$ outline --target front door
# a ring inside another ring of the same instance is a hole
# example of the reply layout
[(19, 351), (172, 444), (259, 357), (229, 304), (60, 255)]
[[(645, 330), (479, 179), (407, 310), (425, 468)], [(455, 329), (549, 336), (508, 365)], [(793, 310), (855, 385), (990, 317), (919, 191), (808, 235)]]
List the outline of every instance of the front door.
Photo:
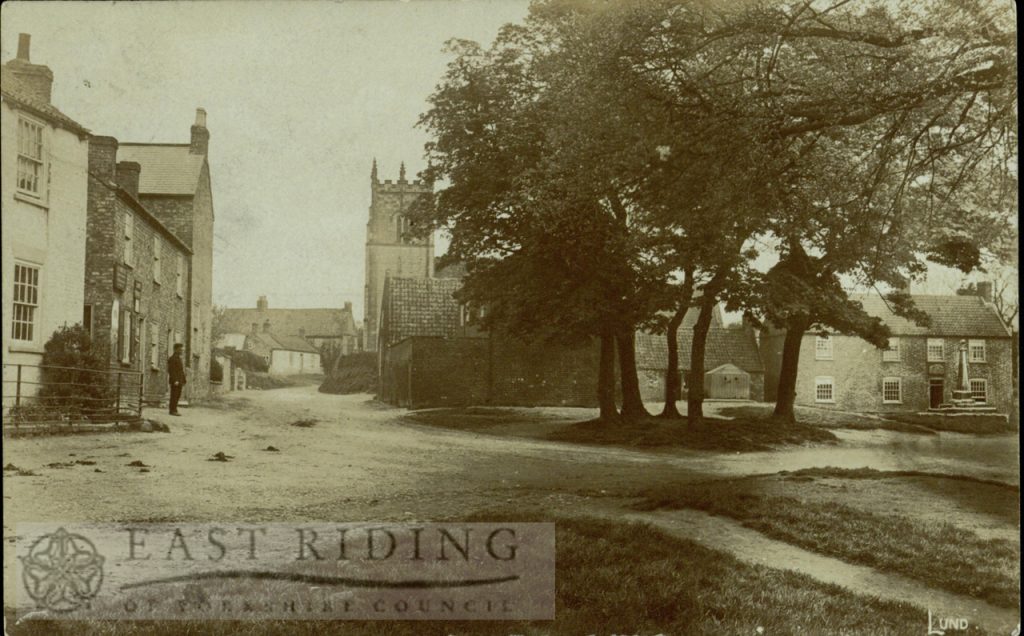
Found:
[(929, 402), (930, 408), (938, 408), (944, 401), (944, 380), (941, 378), (931, 378), (929, 384)]

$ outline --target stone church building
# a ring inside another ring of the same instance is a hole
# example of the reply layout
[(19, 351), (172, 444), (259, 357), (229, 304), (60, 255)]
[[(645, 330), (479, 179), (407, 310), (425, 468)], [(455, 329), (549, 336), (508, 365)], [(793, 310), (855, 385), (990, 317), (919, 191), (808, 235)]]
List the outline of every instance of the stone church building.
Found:
[(412, 239), (406, 236), (410, 226), (403, 213), (417, 197), (432, 191), (432, 185), (417, 180), (407, 181), (404, 162), (401, 166), (397, 182), (379, 180), (376, 159), (371, 169), (371, 202), (367, 227), (364, 302), (363, 350), (378, 351), (378, 344), (381, 303), (386, 276), (430, 279), (434, 274), (434, 246), (432, 237), (421, 239)]

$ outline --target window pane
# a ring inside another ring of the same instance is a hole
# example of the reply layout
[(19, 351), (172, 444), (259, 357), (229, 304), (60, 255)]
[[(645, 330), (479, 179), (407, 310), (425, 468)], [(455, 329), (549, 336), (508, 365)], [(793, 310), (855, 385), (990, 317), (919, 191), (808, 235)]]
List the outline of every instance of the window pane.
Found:
[(887, 379), (883, 381), (883, 401), (888, 402), (901, 402), (901, 381), (898, 379)]

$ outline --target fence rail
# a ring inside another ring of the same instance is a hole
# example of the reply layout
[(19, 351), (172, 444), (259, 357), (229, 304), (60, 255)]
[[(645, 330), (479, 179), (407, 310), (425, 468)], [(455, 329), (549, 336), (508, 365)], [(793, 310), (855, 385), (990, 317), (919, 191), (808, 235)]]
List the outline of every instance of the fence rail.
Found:
[(101, 370), (53, 365), (5, 364), (3, 366), (2, 390), (3, 426), (5, 433), (88, 430), (141, 420), (144, 397), (143, 373), (137, 371)]

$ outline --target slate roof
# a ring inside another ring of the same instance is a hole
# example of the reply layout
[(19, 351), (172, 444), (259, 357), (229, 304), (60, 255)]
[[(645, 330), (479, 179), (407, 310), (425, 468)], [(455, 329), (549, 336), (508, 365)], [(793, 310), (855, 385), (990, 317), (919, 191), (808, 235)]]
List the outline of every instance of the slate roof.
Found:
[(142, 166), (139, 185), (139, 194), (172, 195), (195, 195), (204, 163), (206, 159), (204, 155), (190, 153), (190, 144), (153, 144), (121, 143), (118, 147), (118, 160), (123, 161), (134, 161)]
[[(751, 331), (738, 328), (729, 328), (713, 327), (708, 332), (705, 357), (705, 370), (712, 370), (727, 364), (732, 364), (747, 372), (762, 373), (764, 369), (754, 335)], [(667, 364), (667, 344), (665, 336), (638, 332), (636, 338), (637, 367), (643, 369), (665, 370)], [(685, 370), (690, 369), (690, 357), (692, 341), (692, 329), (680, 328), (678, 335), (680, 369)]]
[(387, 277), (383, 294), (380, 333), (385, 345), (395, 343), (411, 336), (438, 336), (445, 337), (453, 335), (460, 329), (459, 320), (460, 306), (452, 294), (463, 285), (459, 278), (415, 278)]
[(298, 336), (301, 332), (307, 337), (337, 337), (357, 335), (355, 324), (350, 311), (344, 309), (324, 308), (297, 309), (279, 308), (259, 309), (255, 308), (229, 308), (224, 310), (223, 325), (225, 331), (248, 334), (252, 331), (251, 324), (256, 323), (261, 332), (266, 321), (270, 321), (270, 329), (272, 333), (288, 336)]
[(1010, 332), (1002, 322), (993, 306), (987, 303), (979, 296), (939, 295), (923, 295), (915, 294), (911, 296), (917, 308), (926, 312), (931, 318), (931, 327), (921, 327), (912, 321), (894, 314), (883, 299), (878, 294), (854, 294), (850, 298), (860, 301), (868, 314), (882, 319), (884, 323), (890, 327), (894, 335), (914, 335), (944, 337), (1010, 337)]
[(25, 110), (42, 118), (54, 125), (68, 130), (80, 136), (85, 136), (90, 133), (87, 129), (49, 103), (35, 96), (32, 91), (27, 88), (5, 65), (0, 67), (0, 93), (5, 101), (9, 100)]
[(280, 350), (301, 352), (308, 353), (319, 353), (319, 351), (302, 338), (297, 336), (283, 336), (265, 332), (258, 332), (247, 336), (255, 339), (261, 343), (269, 350)]

